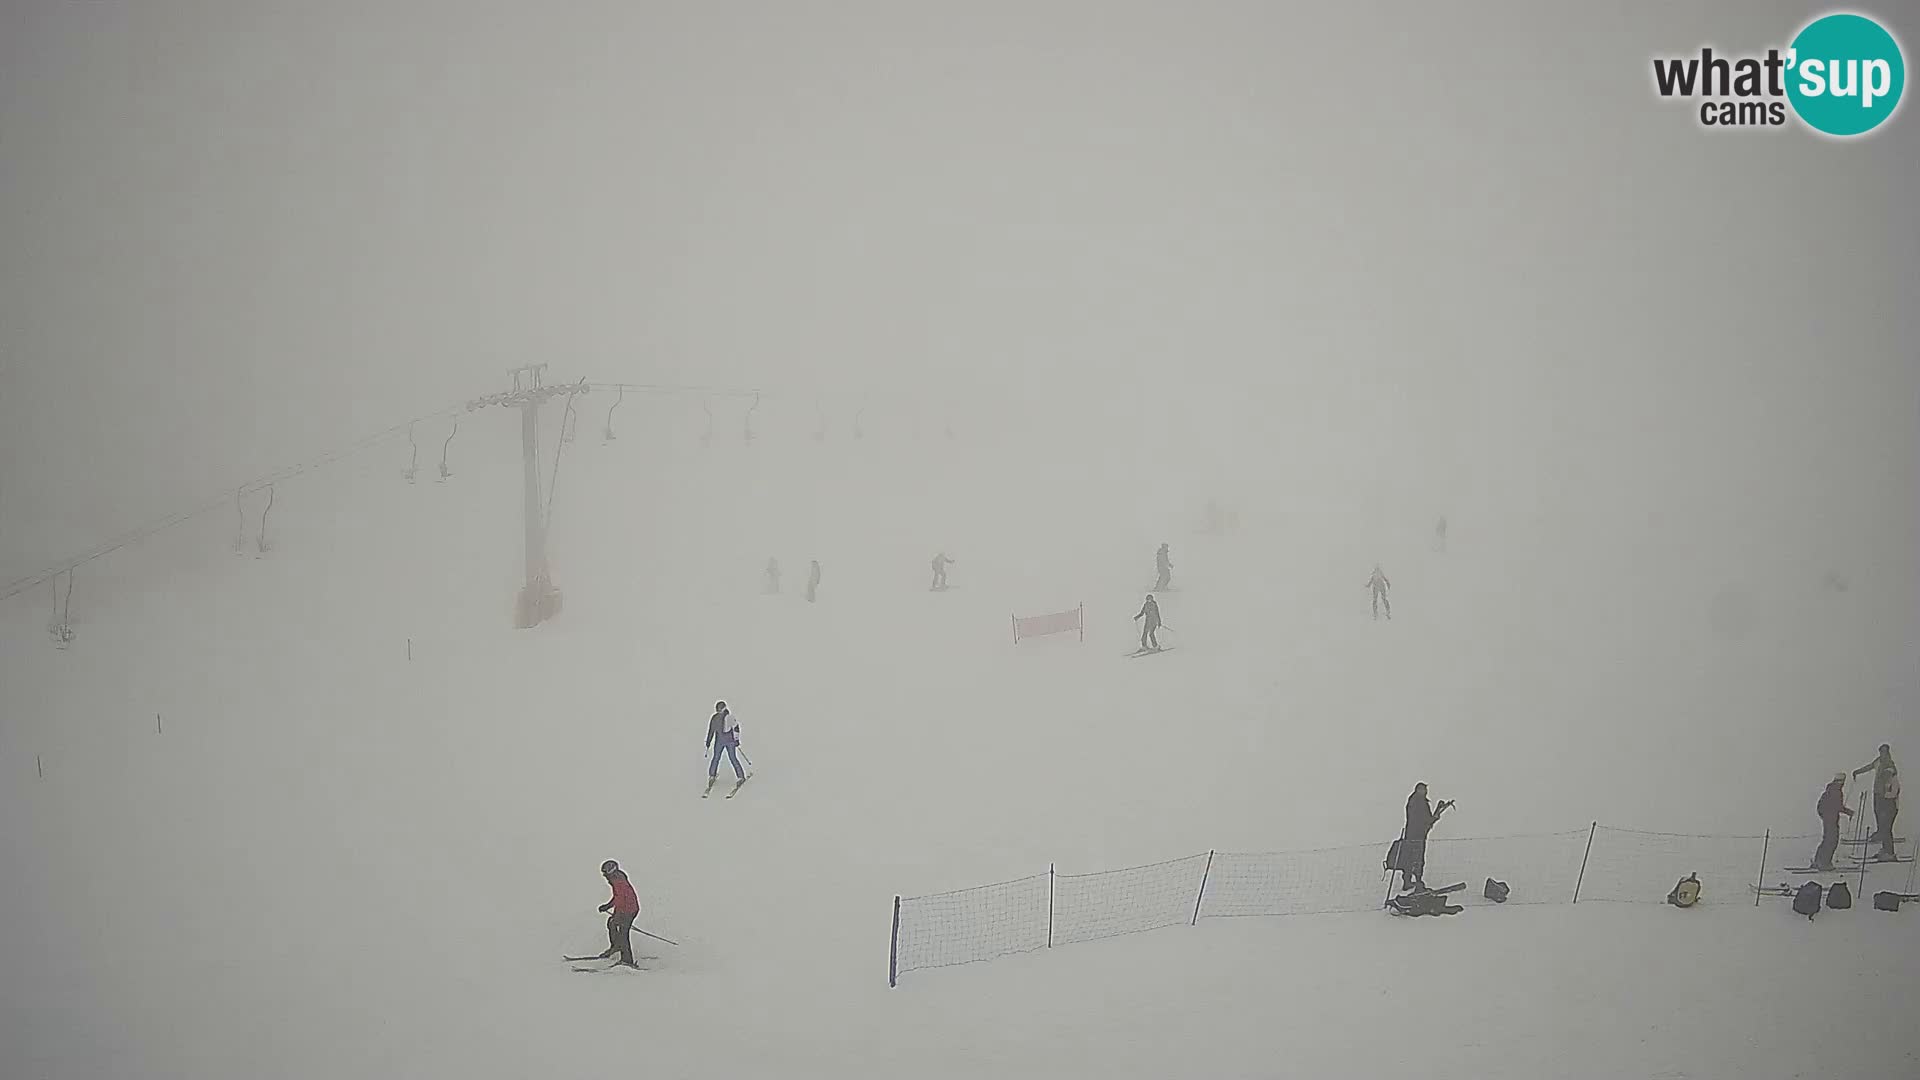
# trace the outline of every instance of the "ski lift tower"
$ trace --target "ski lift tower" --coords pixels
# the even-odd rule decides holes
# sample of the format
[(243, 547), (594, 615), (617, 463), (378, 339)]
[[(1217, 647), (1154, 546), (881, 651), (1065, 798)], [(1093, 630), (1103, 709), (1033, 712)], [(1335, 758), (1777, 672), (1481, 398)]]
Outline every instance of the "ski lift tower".
[(520, 409), (524, 473), (525, 581), (515, 603), (515, 626), (522, 629), (535, 627), (560, 613), (562, 594), (551, 582), (546, 557), (546, 524), (538, 470), (539, 407), (556, 396), (580, 392), (581, 386), (543, 386), (542, 377), (546, 364), (529, 364), (510, 370), (514, 388), (506, 392), (484, 396), (466, 404), (469, 412), (492, 406)]

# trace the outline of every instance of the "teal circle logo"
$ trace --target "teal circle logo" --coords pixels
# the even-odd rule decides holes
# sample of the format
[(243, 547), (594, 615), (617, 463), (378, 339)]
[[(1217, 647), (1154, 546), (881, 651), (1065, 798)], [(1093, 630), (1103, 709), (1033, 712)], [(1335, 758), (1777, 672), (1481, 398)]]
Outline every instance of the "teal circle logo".
[(1904, 60), (1896, 39), (1876, 21), (1857, 14), (1843, 13), (1824, 16), (1803, 27), (1790, 44), (1787, 96), (1800, 119), (1815, 130), (1831, 136), (1847, 137), (1867, 133), (1886, 121), (1897, 109), (1905, 84)]

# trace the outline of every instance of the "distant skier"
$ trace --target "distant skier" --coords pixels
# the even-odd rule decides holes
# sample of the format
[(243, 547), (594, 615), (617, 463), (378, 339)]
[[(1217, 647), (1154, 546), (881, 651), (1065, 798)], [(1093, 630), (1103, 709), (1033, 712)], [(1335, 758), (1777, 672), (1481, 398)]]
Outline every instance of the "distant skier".
[(627, 877), (615, 860), (608, 860), (602, 864), (601, 871), (612, 889), (612, 898), (598, 909), (602, 913), (610, 913), (607, 923), (609, 948), (598, 957), (605, 960), (619, 953), (621, 966), (637, 967), (633, 956), (630, 935), (633, 924), (641, 910), (637, 897)]
[(1840, 840), (1840, 822), (1843, 815), (1849, 817), (1853, 816), (1853, 811), (1845, 806), (1844, 790), (1848, 775), (1843, 772), (1836, 774), (1819, 798), (1816, 809), (1822, 823), (1822, 840), (1817, 849), (1811, 864), (1813, 869), (1823, 872), (1833, 872), (1833, 859)]
[(1366, 586), (1371, 590), (1373, 619), (1377, 621), (1380, 616), (1381, 608), (1385, 607), (1387, 619), (1392, 620), (1391, 604), (1387, 594), (1392, 585), (1384, 574), (1379, 564), (1376, 563)]
[(1166, 591), (1170, 586), (1170, 576), (1174, 565), (1170, 562), (1169, 545), (1163, 542), (1156, 552), (1156, 558), (1157, 580), (1153, 591)]
[(1425, 887), (1424, 874), (1426, 844), (1431, 829), (1443, 813), (1454, 805), (1453, 800), (1444, 800), (1435, 806), (1429, 805), (1427, 784), (1419, 782), (1406, 802), (1405, 824), (1396, 868), (1403, 873), (1402, 892)]
[(1140, 612), (1133, 617), (1135, 621), (1144, 620), (1140, 651), (1161, 651), (1157, 639), (1157, 632), (1162, 624), (1160, 612), (1155, 597), (1149, 593)]
[(780, 593), (781, 571), (777, 558), (769, 558), (765, 571), (766, 581), (766, 592), (771, 595)]
[(1855, 777), (1870, 771), (1874, 773), (1873, 787), (1876, 829), (1869, 841), (1879, 841), (1880, 850), (1874, 861), (1892, 861), (1896, 856), (1893, 845), (1894, 833), (1893, 829), (1898, 810), (1899, 780), (1896, 767), (1891, 754), (1889, 744), (1882, 744), (1875, 760), (1853, 772)]
[(947, 574), (947, 567), (957, 562), (949, 558), (943, 552), (936, 555), (931, 562), (932, 574), (932, 582), (929, 590), (936, 591), (944, 590), (948, 587)]
[(1435, 549), (1443, 554), (1446, 550), (1448, 523), (1444, 515), (1438, 518), (1435, 529)]
[(708, 791), (716, 780), (721, 757), (723, 753), (728, 757), (736, 774), (737, 785), (745, 782), (746, 776), (738, 757), (739, 733), (737, 721), (724, 701), (716, 701), (706, 737), (706, 746), (712, 749), (712, 758), (710, 763)]
[(810, 603), (815, 602), (818, 587), (821, 581), (821, 567), (817, 559), (810, 562), (810, 569), (806, 592), (806, 600)]

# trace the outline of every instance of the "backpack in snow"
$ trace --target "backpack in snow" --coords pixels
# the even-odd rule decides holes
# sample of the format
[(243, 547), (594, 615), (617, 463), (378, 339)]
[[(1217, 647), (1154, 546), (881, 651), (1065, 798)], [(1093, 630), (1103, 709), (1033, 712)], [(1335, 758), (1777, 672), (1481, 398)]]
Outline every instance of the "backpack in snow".
[(1505, 903), (1510, 894), (1510, 888), (1508, 884), (1488, 877), (1483, 888), (1483, 897), (1497, 903)]
[(1685, 908), (1693, 906), (1699, 899), (1701, 887), (1696, 873), (1690, 873), (1687, 877), (1680, 880), (1667, 896), (1667, 902), (1677, 907)]
[(1386, 904), (1391, 914), (1407, 916), (1434, 916), (1459, 914), (1464, 908), (1448, 902), (1447, 895), (1466, 888), (1466, 883), (1462, 882), (1439, 889), (1421, 889), (1389, 899)]
[(1873, 905), (1877, 910), (1890, 911), (1898, 911), (1903, 900), (1913, 899), (1909, 896), (1889, 891), (1876, 892), (1873, 898)]
[(1793, 895), (1792, 907), (1795, 913), (1807, 916), (1810, 920), (1820, 911), (1824, 889), (1818, 882), (1807, 882), (1800, 886)]
[(1826, 904), (1829, 909), (1838, 910), (1846, 910), (1851, 908), (1852, 902), (1851, 892), (1845, 882), (1835, 882), (1828, 891), (1826, 897)]

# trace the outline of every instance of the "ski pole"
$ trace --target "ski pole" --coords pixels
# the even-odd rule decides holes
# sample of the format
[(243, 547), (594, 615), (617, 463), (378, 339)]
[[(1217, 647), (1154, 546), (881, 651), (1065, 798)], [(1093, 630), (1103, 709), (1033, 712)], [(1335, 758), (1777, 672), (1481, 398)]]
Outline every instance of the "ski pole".
[(654, 939), (662, 941), (670, 945), (679, 946), (679, 943), (636, 927), (631, 927), (633, 931)]

